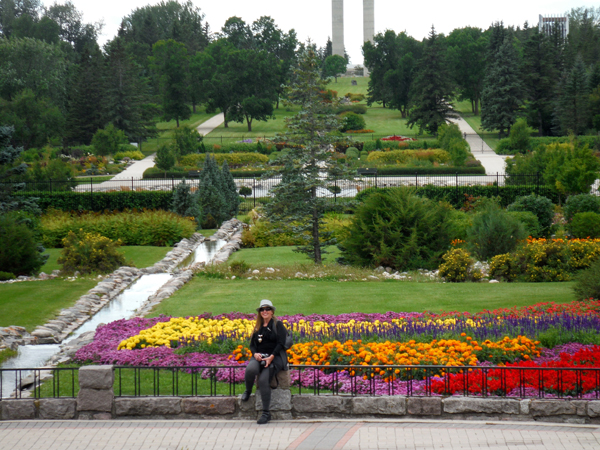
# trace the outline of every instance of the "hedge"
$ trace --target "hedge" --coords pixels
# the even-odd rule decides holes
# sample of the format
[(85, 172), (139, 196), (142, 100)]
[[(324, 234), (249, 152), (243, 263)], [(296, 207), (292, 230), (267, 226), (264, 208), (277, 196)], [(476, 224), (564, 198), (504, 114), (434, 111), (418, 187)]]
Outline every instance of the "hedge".
[[(530, 137), (528, 148), (521, 153), (528, 151), (533, 151), (541, 146), (556, 143), (567, 143), (571, 142), (571, 136), (562, 136), (560, 137)], [(518, 150), (515, 150), (510, 147), (510, 138), (505, 138), (500, 140), (495, 151), (497, 154), (512, 155), (520, 153)], [(596, 148), (600, 146), (600, 138), (597, 136), (577, 136), (576, 139), (581, 145), (587, 145), (591, 148)]]
[[(201, 169), (190, 171), (167, 171), (165, 177), (165, 172), (154, 167), (146, 170), (143, 175), (143, 179), (180, 179), (184, 178), (193, 179), (198, 178)], [(257, 178), (270, 171), (271, 169), (236, 170), (230, 170), (231, 175), (235, 178)]]
[[(417, 195), (439, 201), (446, 200), (456, 208), (459, 208), (463, 206), (467, 194), (475, 197), (499, 197), (501, 206), (505, 207), (514, 202), (518, 197), (523, 196), (530, 195), (534, 193), (547, 197), (556, 205), (559, 201), (559, 195), (549, 186), (491, 186), (487, 185), (463, 186), (438, 186), (428, 185), (419, 187), (412, 187)], [(371, 194), (377, 192), (384, 192), (389, 189), (407, 189), (402, 187), (384, 188), (372, 187), (363, 190), (356, 195), (355, 200), (362, 201)]]
[[(258, 153), (215, 153), (213, 155), (216, 160), (217, 164), (221, 165), (225, 159), (230, 167), (248, 164), (264, 164), (268, 162), (269, 158), (265, 155)], [(195, 167), (203, 163), (206, 157), (206, 154), (191, 154), (181, 157), (180, 164), (185, 167)]]
[(380, 176), (403, 175), (453, 175), (457, 174), (461, 175), (470, 174), (486, 175), (486, 171), (483, 166), (469, 167), (438, 166), (440, 167), (387, 167), (377, 168), (377, 175)]
[(114, 192), (95, 192), (91, 193), (67, 192), (37, 192), (33, 193), (23, 192), (14, 193), (15, 196), (38, 199), (37, 202), (43, 212), (51, 208), (66, 211), (75, 211), (79, 210), (100, 212), (106, 210), (114, 211), (115, 210), (122, 211), (128, 209), (155, 209), (170, 210), (171, 208), (173, 193), (168, 191), (118, 191)]
[(448, 161), (451, 159), (450, 155), (447, 151), (439, 149), (432, 149), (428, 150), (405, 150), (381, 151), (374, 151), (369, 154), (367, 161), (372, 162), (394, 163), (401, 164), (408, 162), (411, 159), (416, 159), (422, 161), (438, 162), (443, 163)]

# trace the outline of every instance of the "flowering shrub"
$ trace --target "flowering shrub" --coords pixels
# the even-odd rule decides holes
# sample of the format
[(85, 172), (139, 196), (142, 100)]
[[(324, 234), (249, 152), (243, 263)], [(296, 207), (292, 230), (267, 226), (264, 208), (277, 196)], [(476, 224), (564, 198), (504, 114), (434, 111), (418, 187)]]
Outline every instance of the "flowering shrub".
[(501, 279), (505, 281), (513, 281), (517, 278), (518, 272), (518, 268), (514, 259), (508, 254), (497, 255), (493, 257), (490, 261), (490, 276), (497, 279)]
[(62, 265), (62, 271), (66, 274), (71, 274), (78, 270), (81, 274), (101, 273), (109, 273), (126, 264), (125, 256), (117, 251), (122, 242), (119, 240), (115, 241), (96, 233), (88, 233), (81, 230), (77, 234), (70, 231), (67, 236), (62, 240), (63, 248), (57, 262)]
[(476, 281), (482, 278), (481, 270), (473, 268), (474, 261), (466, 250), (459, 248), (454, 248), (442, 255), (443, 262), (439, 268), (439, 275), (443, 277), (448, 281), (453, 282)]
[(403, 150), (381, 151), (376, 151), (370, 152), (367, 161), (372, 162), (391, 164), (405, 164), (411, 159), (425, 161), (444, 163), (450, 161), (450, 156), (447, 151), (438, 149), (432, 149), (428, 150)]
[(416, 139), (411, 138), (407, 137), (392, 135), (394, 136), (388, 136), (379, 140), (384, 141), (396, 141), (400, 142), (407, 141), (415, 141)]
[(358, 130), (347, 130), (346, 133), (351, 134), (362, 134), (373, 133), (376, 131), (369, 129), (362, 129)]

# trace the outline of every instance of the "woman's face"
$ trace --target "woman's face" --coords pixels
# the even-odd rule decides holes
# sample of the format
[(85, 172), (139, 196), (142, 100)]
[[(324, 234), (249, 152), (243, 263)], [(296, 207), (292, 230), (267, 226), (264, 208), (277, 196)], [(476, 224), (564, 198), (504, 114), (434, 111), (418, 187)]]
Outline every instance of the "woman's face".
[(270, 321), (273, 316), (274, 313), (272, 308), (268, 307), (262, 307), (264, 308), (260, 308), (259, 312), (264, 321), (268, 322), (269, 321)]

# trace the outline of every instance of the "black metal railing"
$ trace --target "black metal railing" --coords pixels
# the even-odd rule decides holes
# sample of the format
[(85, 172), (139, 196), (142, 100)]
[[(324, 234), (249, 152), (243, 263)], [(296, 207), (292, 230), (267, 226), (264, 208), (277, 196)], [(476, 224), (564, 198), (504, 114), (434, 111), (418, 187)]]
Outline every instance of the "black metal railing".
[[(412, 397), (425, 397), (454, 395), (480, 397), (583, 399), (600, 399), (600, 368), (570, 368), (483, 366), (449, 366), (417, 365), (410, 366), (390, 365), (373, 366), (353, 365), (338, 365), (318, 366), (290, 365), (291, 388), (295, 395), (346, 395), (357, 396), (402, 395)], [(115, 395), (119, 397), (162, 396), (233, 396), (244, 391), (243, 380), (244, 366), (150, 367), (139, 367), (121, 366), (115, 368)]]
[(24, 392), (27, 392), (27, 398), (58, 398), (62, 397), (73, 398), (76, 396), (79, 388), (78, 383), (78, 368), (17, 368), (13, 369), (0, 369), (0, 400), (14, 398), (19, 399), (24, 397)]

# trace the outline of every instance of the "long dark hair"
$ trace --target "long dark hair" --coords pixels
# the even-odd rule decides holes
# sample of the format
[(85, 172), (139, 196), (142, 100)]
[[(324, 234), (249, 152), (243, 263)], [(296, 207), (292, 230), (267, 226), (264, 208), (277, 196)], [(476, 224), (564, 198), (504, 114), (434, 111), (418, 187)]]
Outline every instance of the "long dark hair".
[[(261, 316), (259, 311), (258, 310), (257, 315), (254, 330), (254, 332), (257, 332), (262, 327), (263, 321), (262, 316)], [(273, 314), (272, 318), (273, 322), (273, 327), (276, 328), (277, 324), (277, 319), (275, 315), (275, 310), (273, 310)]]

